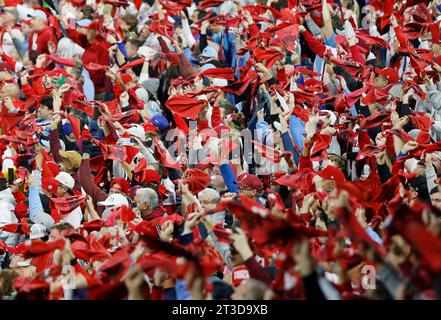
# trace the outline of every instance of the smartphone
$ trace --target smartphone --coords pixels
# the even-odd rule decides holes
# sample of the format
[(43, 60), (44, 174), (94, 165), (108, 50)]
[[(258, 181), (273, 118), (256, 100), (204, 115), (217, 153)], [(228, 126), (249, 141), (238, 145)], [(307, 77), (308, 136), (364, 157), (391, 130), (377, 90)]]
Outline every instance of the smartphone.
[(121, 138), (119, 139), (117, 144), (121, 146), (135, 146), (135, 142), (134, 138)]

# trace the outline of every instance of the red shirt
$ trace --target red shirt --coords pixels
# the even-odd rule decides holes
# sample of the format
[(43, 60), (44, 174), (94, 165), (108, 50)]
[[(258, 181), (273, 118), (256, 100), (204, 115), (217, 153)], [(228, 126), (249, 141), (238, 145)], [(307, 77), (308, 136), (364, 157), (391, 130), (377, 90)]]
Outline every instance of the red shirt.
[[(108, 51), (110, 44), (104, 39), (98, 36), (93, 44), (88, 41), (86, 35), (80, 33), (72, 29), (68, 29), (68, 34), (72, 41), (74, 41), (85, 49), (85, 51), (82, 57), (82, 61), (85, 66), (90, 63), (95, 63), (103, 65), (109, 65), (109, 55)], [(106, 83), (107, 78), (104, 71), (98, 71), (88, 70), (91, 79), (95, 86), (95, 92), (100, 93), (110, 91)]]

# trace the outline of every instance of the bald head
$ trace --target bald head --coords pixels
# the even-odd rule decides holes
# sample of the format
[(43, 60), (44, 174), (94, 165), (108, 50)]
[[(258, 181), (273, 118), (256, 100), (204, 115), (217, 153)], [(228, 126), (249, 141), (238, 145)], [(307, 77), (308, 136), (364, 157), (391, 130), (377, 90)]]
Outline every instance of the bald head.
[(3, 85), (0, 92), (0, 95), (2, 99), (3, 100), (9, 97), (9, 98), (14, 99), (19, 99), (20, 92), (18, 87), (17, 86), (17, 85), (10, 83), (6, 83), (8, 84)]
[(267, 291), (268, 287), (264, 282), (250, 278), (245, 280), (241, 282), (239, 286), (235, 288), (235, 291), (232, 296), (232, 300), (264, 300), (266, 291)]

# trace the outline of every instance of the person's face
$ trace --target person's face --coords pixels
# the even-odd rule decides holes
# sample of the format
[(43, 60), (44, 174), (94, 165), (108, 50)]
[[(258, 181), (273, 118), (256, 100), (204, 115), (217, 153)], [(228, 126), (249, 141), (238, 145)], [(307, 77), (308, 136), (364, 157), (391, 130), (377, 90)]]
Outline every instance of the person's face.
[(342, 158), (337, 155), (333, 154), (329, 154), (328, 157), (328, 159), (331, 165), (334, 165), (336, 167), (341, 168), (343, 163)]
[(230, 247), (230, 250), (231, 262), (234, 267), (242, 265), (244, 262), (240, 254), (234, 249)]
[(5, 71), (0, 71), (0, 81), (10, 80), (14, 78), (13, 77), (9, 72)]
[(90, 42), (94, 42), (96, 38), (96, 30), (94, 29), (89, 29), (91, 30), (87, 30), (86, 36), (88, 41)]
[(14, 183), (12, 184), (10, 184), (10, 188), (13, 193), (17, 191), (18, 189), (18, 185)]
[(4, 23), (2, 24), (15, 24), (16, 20), (14, 16), (10, 13), (9, 12), (5, 12), (4, 14), (0, 16), (0, 21)]
[(223, 26), (221, 25), (213, 25), (209, 28), (211, 29), (213, 33), (217, 33), (221, 31), (223, 28)]
[(246, 187), (240, 187), (239, 189), (239, 193), (244, 196), (249, 198), (254, 199), (256, 197), (257, 191), (255, 189)]
[(128, 25), (125, 21), (121, 21), (120, 28), (123, 31), (129, 31), (130, 29), (130, 25)]
[(68, 188), (65, 187), (61, 185), (57, 188), (57, 194), (59, 197), (67, 195), (68, 191)]
[(216, 205), (213, 201), (213, 200), (210, 196), (206, 195), (205, 195), (201, 197), (200, 196), (199, 200), (204, 211), (213, 210), (216, 206)]
[(437, 192), (431, 195), (431, 197), (432, 205), (436, 208), (440, 210), (441, 210), (441, 192)]
[(50, 109), (46, 106), (41, 104), (37, 112), (37, 117), (43, 119), (50, 119), (51, 117), (51, 113)]
[(397, 260), (402, 260), (408, 257), (411, 253), (411, 246), (403, 239), (401, 235), (393, 235), (391, 238), (391, 244), (389, 250), (391, 254), (392, 255), (400, 259)]
[(22, 32), (24, 36), (29, 36), (32, 32), (32, 27), (30, 25), (24, 24), (22, 26)]
[(134, 203), (135, 202), (138, 209), (143, 210), (147, 210), (149, 207), (147, 203), (142, 201), (140, 196), (137, 192), (134, 199)]
[(214, 167), (211, 174), (213, 178), (211, 179), (210, 180), (209, 186), (217, 190), (218, 191), (224, 190), (225, 188), (225, 183), (223, 178), (220, 172), (218, 167)]
[(129, 42), (125, 44), (125, 48), (128, 56), (129, 58), (135, 56), (137, 53), (137, 48), (134, 46)]
[[(137, 82), (138, 78), (135, 73), (131, 70), (128, 70), (128, 72), (131, 76), (132, 77), (132, 81), (131, 81), (127, 83), (126, 84), (126, 88), (129, 89), (135, 88), (137, 86)], [(136, 52), (135, 53), (136, 55)]]
[(194, 10), (190, 18), (191, 18), (191, 20), (195, 23), (197, 23), (199, 21), (198, 16), (199, 12), (198, 10)]
[(413, 199), (417, 199), (418, 197), (418, 192), (412, 187), (411, 186), (409, 190), (410, 192), (411, 198)]
[(283, 144), (280, 133), (279, 131), (275, 131), (277, 132), (273, 132), (273, 137), (275, 146), (283, 145)]
[(386, 87), (388, 83), (387, 79), (384, 76), (378, 75), (374, 78), (374, 86), (377, 88), (382, 88)]
[(251, 298), (249, 295), (250, 289), (251, 289), (248, 281), (247, 280), (243, 280), (235, 289), (231, 297), (232, 300), (247, 300)]
[(199, 59), (200, 63), (201, 63), (203, 64), (208, 62), (211, 58), (203, 57), (205, 56), (200, 56)]
[(28, 68), (32, 68), (33, 67), (33, 63), (32, 62), (29, 58), (29, 52), (26, 52), (23, 58), (23, 64), (26, 69)]
[(39, 31), (43, 29), (44, 27), (44, 23), (41, 19), (34, 17), (32, 17), (30, 21), (30, 25), (33, 31)]
[(49, 239), (50, 241), (59, 239), (61, 236), (61, 235), (60, 231), (54, 228), (52, 229), (51, 230), (49, 235)]
[(7, 98), (16, 99), (18, 98), (17, 93), (16, 87), (12, 84), (5, 84), (1, 89), (0, 93), (0, 97), (4, 100)]
[(322, 185), (323, 190), (333, 190), (335, 187), (335, 182), (332, 180), (320, 178), (322, 179), (321, 187)]
[(121, 185), (120, 185), (116, 183), (115, 182), (109, 192), (111, 194), (122, 194), (121, 188), (122, 189)]

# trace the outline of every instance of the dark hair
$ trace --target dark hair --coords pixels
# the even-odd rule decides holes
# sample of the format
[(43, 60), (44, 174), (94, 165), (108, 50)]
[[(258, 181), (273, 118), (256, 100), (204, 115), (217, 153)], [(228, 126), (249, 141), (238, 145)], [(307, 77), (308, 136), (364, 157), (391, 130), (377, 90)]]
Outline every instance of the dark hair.
[(127, 14), (121, 17), (122, 22), (123, 21), (130, 26), (130, 31), (133, 31), (136, 27), (138, 23), (137, 17), (135, 15)]
[(430, 201), (430, 197), (426, 179), (425, 175), (421, 175), (409, 181), (410, 182), (410, 186), (417, 192), (420, 199), (426, 201)]
[(367, 61), (366, 60), (366, 65), (370, 65), (380, 69), (384, 69), (385, 67), (385, 65), (383, 61), (379, 59), (371, 59)]
[(0, 191), (2, 191), (8, 188), (9, 187), (7, 179), (3, 177), (1, 177), (0, 180)]
[(434, 187), (430, 190), (430, 195), (434, 194), (439, 192), (439, 190), (438, 186)]
[(37, 57), (39, 56), (39, 52), (36, 50), (29, 50), (28, 53), (29, 58), (31, 62), (35, 65), (36, 63)]
[(94, 11), (93, 7), (91, 6), (86, 6), (80, 10), (83, 14), (83, 19), (90, 19), (92, 18), (92, 14)]
[(0, 272), (0, 281), (2, 282), (2, 286), (0, 288), (0, 295), (3, 296), (10, 296), (13, 292), (14, 291), (13, 284), (15, 280), (19, 277), (19, 275), (15, 270), (11, 269), (5, 269)]
[(49, 109), (53, 109), (53, 100), (52, 96), (44, 96), (40, 102), (40, 106), (41, 105), (47, 106)]
[(59, 231), (70, 230), (74, 228), (70, 223), (64, 222), (59, 222), (61, 223), (57, 223), (52, 226), (51, 229), (52, 230), (54, 229)]
[(227, 300), (231, 299), (231, 295), (232, 295), (234, 291), (232, 287), (225, 282), (223, 281), (213, 281), (212, 285), (213, 287), (213, 291), (212, 295), (214, 300)]

